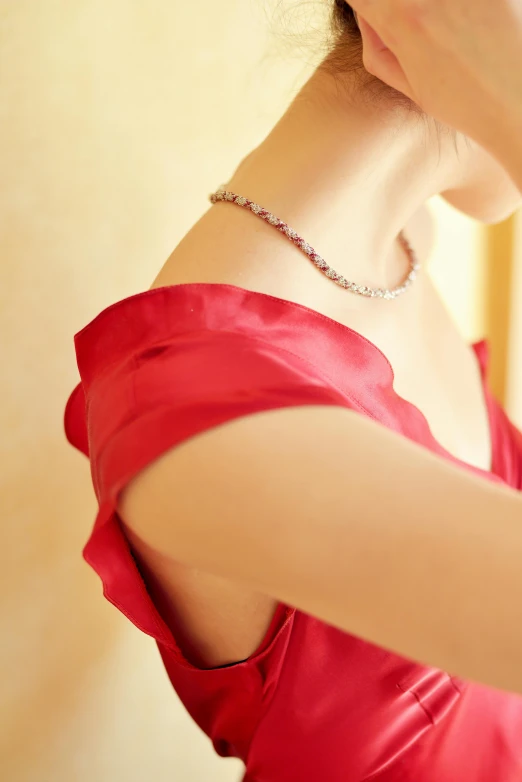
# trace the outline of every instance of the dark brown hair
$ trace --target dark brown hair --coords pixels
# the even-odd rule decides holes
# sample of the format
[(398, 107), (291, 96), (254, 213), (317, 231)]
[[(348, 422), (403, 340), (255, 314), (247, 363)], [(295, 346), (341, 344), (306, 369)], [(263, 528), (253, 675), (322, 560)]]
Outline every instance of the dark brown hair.
[(345, 37), (349, 36), (355, 41), (360, 41), (361, 37), (354, 12), (350, 5), (342, 0), (334, 0), (331, 19), (333, 31)]
[(343, 0), (334, 0), (330, 18), (330, 31), (332, 38), (332, 44), (330, 52), (330, 59), (340, 72), (363, 70), (363, 50), (362, 37), (353, 10), (350, 5)]

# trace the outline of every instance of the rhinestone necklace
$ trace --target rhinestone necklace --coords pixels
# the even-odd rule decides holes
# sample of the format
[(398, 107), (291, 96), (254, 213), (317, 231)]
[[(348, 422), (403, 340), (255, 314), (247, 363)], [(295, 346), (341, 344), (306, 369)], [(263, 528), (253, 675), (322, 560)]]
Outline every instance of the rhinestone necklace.
[(276, 228), (305, 253), (316, 267), (331, 280), (340, 286), (353, 293), (368, 297), (392, 300), (405, 293), (415, 279), (420, 269), (420, 265), (413, 250), (402, 231), (399, 235), (399, 239), (403, 246), (410, 260), (410, 271), (402, 283), (394, 289), (370, 288), (366, 286), (360, 286), (348, 280), (337, 272), (294, 230), (272, 213), (250, 200), (225, 189), (225, 184), (218, 190), (209, 196), (210, 201), (214, 204), (220, 201), (234, 203), (249, 210)]

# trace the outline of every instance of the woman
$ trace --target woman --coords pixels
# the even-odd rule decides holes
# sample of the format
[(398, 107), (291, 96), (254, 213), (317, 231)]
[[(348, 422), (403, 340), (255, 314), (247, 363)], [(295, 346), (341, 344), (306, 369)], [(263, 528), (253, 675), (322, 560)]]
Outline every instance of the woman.
[[(267, 138), (244, 161), (165, 264), (150, 290), (109, 306), (74, 338), (82, 381), (69, 398), (64, 425), (70, 442), (89, 456), (100, 510), (84, 556), (100, 575), (107, 598), (157, 642), (171, 682), (191, 715), (211, 738), (218, 753), (244, 759), (247, 782), (512, 782), (522, 779), (522, 498), (522, 438), (488, 393), (486, 345), (468, 346), (458, 333), (423, 269), (428, 231), (423, 203), (437, 192), (463, 212), (485, 223), (500, 221), (522, 203), (522, 11), (510, 0), (454, 0), (450, 3), (357, 0), (358, 25), (351, 7), (338, 1), (333, 9), (339, 44), (316, 71)], [(360, 55), (364, 60), (355, 71), (347, 65)]]

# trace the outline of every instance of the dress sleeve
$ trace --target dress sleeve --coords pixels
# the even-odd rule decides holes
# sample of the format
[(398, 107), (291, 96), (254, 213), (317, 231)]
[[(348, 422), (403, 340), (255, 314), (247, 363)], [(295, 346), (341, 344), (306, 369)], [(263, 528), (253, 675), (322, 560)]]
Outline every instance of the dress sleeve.
[(244, 416), (271, 409), (309, 405), (344, 405), (341, 393), (327, 384), (303, 358), (266, 340), (262, 335), (161, 318), (151, 319), (147, 310), (140, 309), (139, 297), (107, 310), (75, 337), (76, 352), (81, 381), (71, 394), (65, 410), (65, 430), (68, 441), (88, 456), (99, 509), (94, 528), (84, 550), (84, 557), (102, 579), (105, 596), (138, 627), (161, 643), (172, 646), (174, 641), (148, 594), (131, 552), (116, 512), (118, 495), (131, 478), (169, 449), (204, 431)]

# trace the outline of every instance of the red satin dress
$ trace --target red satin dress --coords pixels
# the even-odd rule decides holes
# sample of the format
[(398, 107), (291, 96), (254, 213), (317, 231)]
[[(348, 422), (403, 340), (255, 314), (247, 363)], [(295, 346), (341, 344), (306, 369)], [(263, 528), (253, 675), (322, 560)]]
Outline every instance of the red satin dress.
[(64, 424), (68, 441), (89, 457), (99, 511), (83, 555), (101, 578), (105, 596), (142, 631), (155, 639), (170, 679), (189, 714), (210, 738), (218, 755), (240, 757), (247, 767), (243, 782), (520, 782), (522, 778), (522, 698), (457, 678), (443, 671), (417, 664), (341, 631), (292, 607), (280, 604), (263, 642), (248, 660), (220, 668), (200, 669), (187, 662), (150, 596), (136, 566), (116, 512), (116, 497), (129, 479), (166, 450), (197, 433), (256, 411), (304, 405), (335, 405), (355, 410), (487, 480), (522, 488), (522, 437), (489, 393), (486, 380), (487, 344), (474, 345), (482, 370), (495, 452), (491, 474), (458, 461), (436, 442), (421, 411), (394, 392), (392, 367), (381, 351), (357, 332), (303, 305), (230, 285), (191, 283), (148, 290), (108, 306), (74, 337), (80, 381), (67, 402)]

